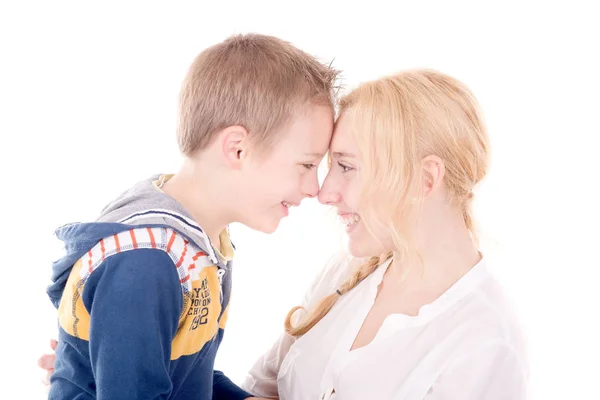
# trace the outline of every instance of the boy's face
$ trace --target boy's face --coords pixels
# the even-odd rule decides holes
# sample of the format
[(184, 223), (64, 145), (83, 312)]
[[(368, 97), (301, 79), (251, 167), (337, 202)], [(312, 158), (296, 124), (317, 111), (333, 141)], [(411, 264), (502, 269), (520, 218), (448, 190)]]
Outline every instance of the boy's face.
[(240, 210), (237, 221), (251, 228), (266, 233), (274, 232), (282, 218), (288, 215), (290, 207), (299, 205), (304, 198), (317, 196), (319, 189), (317, 168), (328, 149), (333, 129), (333, 110), (328, 107), (313, 105), (299, 113), (270, 150), (251, 158), (246, 166), (240, 194), (244, 193), (244, 198), (240, 199)]

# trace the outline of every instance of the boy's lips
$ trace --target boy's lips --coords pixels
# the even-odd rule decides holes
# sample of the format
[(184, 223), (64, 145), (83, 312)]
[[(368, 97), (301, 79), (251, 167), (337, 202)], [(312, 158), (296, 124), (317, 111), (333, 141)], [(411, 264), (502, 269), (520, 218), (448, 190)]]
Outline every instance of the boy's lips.
[(282, 201), (281, 204), (284, 215), (284, 216), (288, 216), (289, 214), (289, 208), (297, 206), (298, 204), (293, 203), (285, 201)]

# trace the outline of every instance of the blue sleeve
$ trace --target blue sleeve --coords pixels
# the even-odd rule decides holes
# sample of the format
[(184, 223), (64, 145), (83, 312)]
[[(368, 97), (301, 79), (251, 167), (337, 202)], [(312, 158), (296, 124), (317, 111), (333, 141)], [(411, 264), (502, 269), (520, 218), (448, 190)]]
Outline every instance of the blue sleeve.
[(243, 400), (249, 398), (253, 396), (237, 386), (228, 378), (220, 371), (215, 370), (213, 374), (213, 395), (212, 400)]
[(168, 399), (172, 391), (172, 382), (169, 374), (171, 345), (177, 330), (183, 301), (177, 271), (170, 257), (164, 251), (152, 249), (140, 249), (121, 253), (110, 257), (88, 278), (81, 298), (90, 315), (90, 333), (89, 348), (92, 369), (96, 386), (97, 399)]

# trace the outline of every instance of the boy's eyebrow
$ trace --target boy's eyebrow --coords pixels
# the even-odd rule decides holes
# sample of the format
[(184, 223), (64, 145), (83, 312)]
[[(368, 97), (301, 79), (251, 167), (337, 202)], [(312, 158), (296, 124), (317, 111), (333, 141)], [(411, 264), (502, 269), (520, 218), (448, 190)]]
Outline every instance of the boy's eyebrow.
[(307, 156), (317, 158), (323, 158), (324, 156), (324, 154), (320, 153), (308, 153), (308, 152), (304, 154)]

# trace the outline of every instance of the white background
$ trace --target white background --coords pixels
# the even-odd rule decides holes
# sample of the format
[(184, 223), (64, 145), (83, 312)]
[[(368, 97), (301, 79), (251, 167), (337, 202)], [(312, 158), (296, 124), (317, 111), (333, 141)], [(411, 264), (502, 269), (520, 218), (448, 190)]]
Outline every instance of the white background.
[[(181, 80), (196, 53), (234, 33), (257, 32), (277, 35), (343, 70), (346, 85), (351, 88), (359, 82), (409, 67), (431, 67), (458, 77), (473, 89), (484, 109), (493, 145), (493, 164), (487, 180), (477, 193), (476, 213), (483, 235), (483, 247), (517, 306), (530, 343), (532, 399), (600, 398), (599, 375), (599, 243), (598, 178), (599, 110), (598, 13), (576, 0), (560, 7), (544, 2), (418, 2), (418, 6), (398, 1), (386, 3), (372, 0), (351, 5), (348, 1), (328, 2), (205, 2), (158, 4), (150, 2), (55, 2), (3, 1), (0, 7), (0, 70), (1, 256), (0, 399), (43, 399), (36, 360), (56, 331), (55, 313), (45, 294), (51, 263), (61, 249), (52, 231), (63, 223), (94, 218), (107, 201), (131, 184), (154, 173), (176, 171), (179, 162), (174, 133), (177, 96)], [(216, 364), (239, 383), (249, 367), (280, 333), (285, 313), (296, 304), (317, 272), (340, 245), (342, 237), (326, 208), (307, 200), (269, 237), (238, 226), (231, 227), (238, 248), (233, 302), (228, 329)]]

